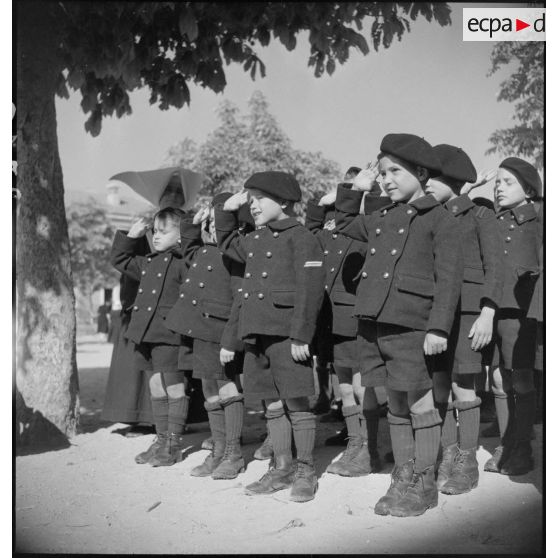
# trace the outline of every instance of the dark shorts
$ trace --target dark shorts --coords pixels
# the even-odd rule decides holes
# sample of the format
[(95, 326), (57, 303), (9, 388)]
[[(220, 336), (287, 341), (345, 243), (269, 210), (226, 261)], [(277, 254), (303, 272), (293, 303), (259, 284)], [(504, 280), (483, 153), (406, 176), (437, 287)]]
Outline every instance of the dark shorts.
[(494, 342), (492, 346), (492, 365), (508, 370), (519, 369), (534, 369), (535, 361), (537, 346), (537, 321), (526, 317), (525, 311), (517, 310), (503, 310), (497, 314), (497, 321), (495, 329)]
[(291, 340), (285, 337), (260, 335), (256, 337), (256, 343), (246, 343), (246, 349), (244, 363), (244, 392), (260, 399), (285, 399), (315, 395), (312, 359), (309, 359), (303, 363), (294, 361), (291, 354)]
[(449, 373), (453, 379), (462, 374), (477, 374), (483, 371), (483, 362), (486, 358), (486, 353), (491, 350), (488, 347), (480, 351), (474, 351), (471, 347), (472, 339), (468, 337), (470, 330), (480, 314), (460, 314), (462, 315), (456, 316), (448, 342), (448, 348), (444, 353), (430, 357), (427, 360), (432, 371), (437, 372)]
[(325, 365), (329, 363), (333, 362), (334, 355), (333, 350), (333, 345), (332, 334), (323, 327), (320, 332), (316, 334), (313, 344), (316, 352), (316, 356), (321, 365)]
[(193, 341), (191, 338), (183, 336), (179, 349), (178, 358), (178, 366), (179, 370), (191, 371), (193, 367), (193, 350), (192, 345)]
[(333, 361), (334, 367), (344, 367), (353, 368), (358, 372), (358, 346), (356, 337), (352, 337), (337, 335), (333, 335)]
[(151, 343), (141, 343), (134, 346), (134, 357), (137, 371), (144, 371), (162, 373), (176, 372), (178, 369), (178, 363), (179, 345), (170, 345)]
[(220, 363), (220, 354), (221, 344), (199, 339), (193, 339), (193, 378), (206, 379), (228, 381), (226, 380), (234, 381), (234, 377), (242, 372), (243, 353), (236, 352), (233, 360), (224, 367)]
[(400, 391), (411, 391), (432, 388), (431, 373), (428, 368), (424, 352), (424, 341), (426, 332), (422, 330), (416, 330), (396, 325), (377, 322), (373, 320), (359, 320), (358, 330), (359, 360), (359, 366), (362, 376), (362, 385), (366, 387), (377, 387), (384, 386), (390, 389)]

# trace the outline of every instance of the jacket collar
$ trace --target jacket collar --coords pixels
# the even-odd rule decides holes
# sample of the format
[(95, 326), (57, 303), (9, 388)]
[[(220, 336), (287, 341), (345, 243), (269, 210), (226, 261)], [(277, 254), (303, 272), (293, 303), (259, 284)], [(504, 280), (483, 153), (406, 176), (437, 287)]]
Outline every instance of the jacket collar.
[(163, 252), (160, 252), (154, 251), (147, 254), (146, 257), (150, 257), (152, 258), (161, 255), (171, 255), (178, 258), (182, 258), (183, 256), (182, 252), (180, 247), (175, 247), (167, 250)]
[(529, 221), (536, 219), (537, 215), (537, 212), (533, 203), (528, 203), (512, 209), (506, 209), (498, 212), (497, 217), (504, 215), (509, 212), (513, 215), (518, 224), (522, 224)]
[(267, 224), (270, 229), (276, 231), (283, 231), (296, 226), (301, 225), (295, 217), (289, 217), (289, 218), (271, 222)]
[(462, 195), (448, 201), (444, 205), (449, 212), (456, 216), (464, 213), (475, 206), (474, 202), (466, 195)]

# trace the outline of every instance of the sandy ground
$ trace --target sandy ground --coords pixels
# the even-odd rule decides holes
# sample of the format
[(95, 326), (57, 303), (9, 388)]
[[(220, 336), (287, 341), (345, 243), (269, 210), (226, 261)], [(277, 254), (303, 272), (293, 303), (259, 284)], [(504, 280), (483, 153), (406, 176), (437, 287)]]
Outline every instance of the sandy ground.
[[(157, 468), (135, 465), (133, 457), (148, 446), (152, 437), (127, 438), (117, 433), (125, 425), (99, 421), (112, 346), (102, 342), (79, 343), (78, 362), (82, 400), (82, 433), (75, 437), (68, 449), (21, 456), (16, 458), (16, 550), (22, 552), (63, 553), (227, 553), (333, 553), (380, 554), (384, 553), (493, 554), (538, 553), (542, 538), (542, 427), (536, 426), (535, 454), (536, 470), (527, 475), (513, 478), (482, 472), (478, 488), (464, 496), (440, 496), (438, 507), (417, 518), (381, 517), (373, 514), (374, 503), (388, 490), (390, 465), (386, 464), (382, 473), (358, 478), (343, 478), (323, 472), (328, 464), (343, 448), (325, 447), (322, 441), (342, 425), (319, 423), (316, 449), (319, 489), (314, 501), (302, 505), (288, 501), (288, 491), (254, 498), (243, 494), (243, 486), (259, 478), (267, 468), (267, 463), (251, 459), (265, 428), (257, 401), (248, 400), (243, 450), (248, 463), (246, 472), (231, 481), (189, 477), (189, 471), (203, 461), (208, 452), (198, 448), (209, 431), (207, 423), (192, 424), (186, 438), (186, 460), (172, 467)], [(482, 437), (478, 452), (479, 463), (484, 464), (498, 439)], [(380, 423), (381, 455), (390, 449), (386, 419)]]

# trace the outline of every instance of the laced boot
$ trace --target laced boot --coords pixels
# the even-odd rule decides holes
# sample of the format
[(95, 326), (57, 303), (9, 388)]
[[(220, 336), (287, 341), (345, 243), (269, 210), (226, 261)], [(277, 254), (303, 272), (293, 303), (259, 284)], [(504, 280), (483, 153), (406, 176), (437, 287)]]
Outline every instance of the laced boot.
[(346, 469), (347, 465), (359, 452), (362, 446), (362, 440), (360, 436), (354, 436), (350, 437), (346, 448), (339, 459), (327, 466), (326, 471), (333, 474), (337, 474), (345, 476), (352, 476), (342, 474)]
[(458, 444), (453, 444), (442, 448), (442, 458), (438, 467), (436, 484), (438, 489), (442, 488), (451, 476), (455, 458), (458, 452)]
[(502, 445), (497, 446), (493, 455), (485, 464), (484, 471), (489, 472), (495, 472), (500, 473), (502, 468), (504, 464), (510, 457), (511, 452), (513, 445), (504, 442)]
[(412, 480), (403, 497), (391, 507), (390, 512), (392, 516), (401, 517), (406, 517), (422, 515), (426, 511), (437, 506), (438, 502), (438, 492), (435, 481), (434, 466), (431, 466), (420, 472), (414, 472)]
[(413, 461), (411, 460), (402, 465), (394, 467), (391, 474), (391, 483), (387, 493), (375, 504), (374, 512), (379, 515), (389, 515), (392, 506), (394, 506), (404, 495), (413, 478)]
[(165, 443), (166, 441), (167, 435), (166, 431), (161, 433), (157, 433), (156, 437), (148, 449), (135, 456), (135, 462), (138, 464), (146, 464)]
[(245, 471), (245, 463), (240, 448), (240, 443), (237, 441), (230, 441), (226, 443), (223, 459), (213, 471), (211, 475), (213, 479), (234, 479), (241, 473)]
[(224, 440), (215, 440), (214, 443), (213, 448), (202, 464), (193, 468), (190, 473), (191, 476), (198, 477), (202, 477), (211, 476), (213, 472), (221, 462), (223, 460), (225, 449), (225, 444)]
[(450, 476), (446, 483), (441, 488), (441, 492), (450, 495), (456, 495), (466, 493), (477, 487), (478, 483), (479, 475), (478, 463), (476, 457), (476, 448), (465, 450), (459, 448), (455, 458)]
[(293, 484), (294, 478), (294, 469), (291, 455), (279, 455), (272, 458), (268, 471), (257, 481), (246, 486), (245, 493), (251, 495), (270, 494), (280, 490), (288, 488)]
[(273, 448), (269, 434), (268, 434), (260, 447), (256, 450), (254, 454), (254, 458), (258, 460), (263, 460), (270, 459), (273, 455)]
[(290, 495), (290, 500), (296, 502), (305, 502), (313, 499), (318, 487), (318, 482), (313, 464), (301, 461), (297, 461), (295, 476)]
[(149, 464), (154, 467), (165, 466), (171, 466), (183, 460), (183, 456), (182, 437), (176, 433), (169, 433), (166, 439), (166, 443), (161, 447), (160, 447), (149, 461)]
[(522, 475), (534, 469), (534, 460), (532, 454), (532, 448), (529, 441), (525, 441), (523, 442), (517, 442), (511, 451), (508, 459), (501, 466), (500, 473), (506, 475)]
[(381, 469), (381, 462), (378, 454), (372, 455), (370, 453), (368, 444), (365, 443), (361, 445), (360, 449), (343, 465), (341, 469), (338, 469), (336, 474), (343, 476), (352, 477), (364, 476), (374, 472), (379, 472)]

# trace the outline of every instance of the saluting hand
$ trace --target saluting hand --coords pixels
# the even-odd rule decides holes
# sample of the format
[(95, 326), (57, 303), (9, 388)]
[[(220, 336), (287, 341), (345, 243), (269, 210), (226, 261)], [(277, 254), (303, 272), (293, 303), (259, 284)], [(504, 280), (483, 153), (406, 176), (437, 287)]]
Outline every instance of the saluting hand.
[(234, 358), (235, 352), (229, 350), (225, 348), (221, 348), (220, 351), (220, 362), (222, 366), (225, 366), (227, 363), (231, 362)]
[(201, 208), (200, 208), (194, 216), (192, 222), (195, 225), (203, 223), (209, 217), (210, 211), (209, 207), (205, 206)]
[(227, 199), (223, 205), (223, 210), (232, 212), (237, 211), (243, 204), (247, 202), (247, 193), (244, 189), (243, 191), (237, 193)]
[(379, 174), (378, 169), (378, 164), (369, 163), (367, 167), (359, 172), (353, 181), (353, 189), (361, 191), (371, 191), (374, 183), (377, 179)]
[(472, 338), (471, 347), (473, 351), (479, 351), (491, 342), (493, 331), (493, 323), (495, 310), (485, 306), (482, 310), (480, 315), (474, 323), (467, 337)]
[(439, 354), (447, 350), (447, 335), (440, 331), (432, 330), (427, 332), (424, 342), (424, 351), (425, 355), (432, 355)]
[(487, 172), (483, 171), (478, 177), (477, 181), (474, 183), (465, 183), (463, 187), (461, 188), (460, 193), (461, 195), (468, 194), (472, 190), (485, 184), (492, 180), (496, 175), (496, 170), (492, 170)]
[(147, 231), (151, 226), (151, 222), (149, 219), (142, 217), (133, 223), (127, 235), (128, 237), (133, 238), (140, 238), (144, 236)]
[(321, 197), (318, 203), (319, 206), (326, 206), (334, 204), (336, 199), (336, 190), (333, 191), (328, 193)]
[(295, 361), (299, 362), (303, 362), (310, 358), (310, 354), (309, 345), (296, 340), (292, 340), (291, 345), (291, 351), (292, 357)]

